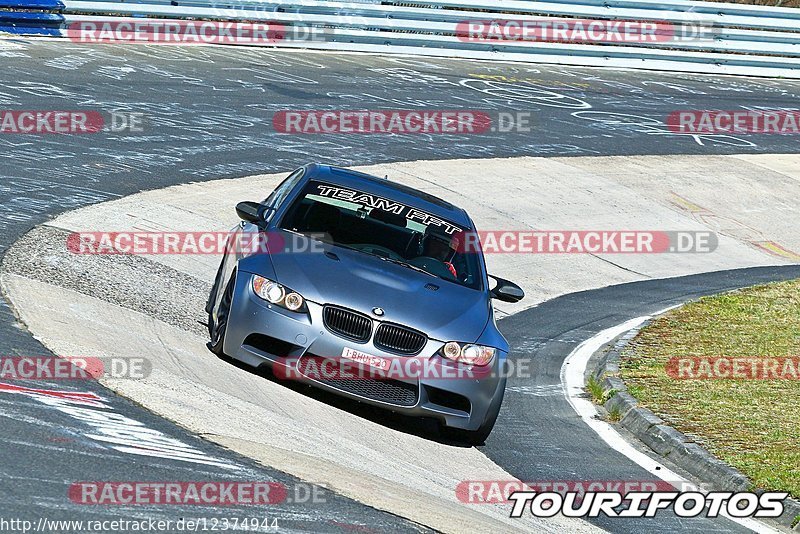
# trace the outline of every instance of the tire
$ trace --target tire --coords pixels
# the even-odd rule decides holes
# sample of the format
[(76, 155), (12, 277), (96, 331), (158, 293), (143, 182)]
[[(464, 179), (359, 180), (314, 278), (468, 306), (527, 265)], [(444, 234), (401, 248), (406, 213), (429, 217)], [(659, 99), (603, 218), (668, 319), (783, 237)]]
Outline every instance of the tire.
[[(205, 308), (206, 313), (211, 313), (221, 281), (223, 275), (225, 262), (225, 258), (223, 258), (220, 264), (216, 273), (212, 290), (209, 294)], [(210, 326), (210, 320), (207, 324)]]
[(209, 311), (208, 320), (208, 324), (210, 340), (207, 346), (211, 352), (221, 357), (225, 356), (223, 348), (233, 296), (235, 286), (236, 272), (234, 271), (226, 287), (217, 311), (217, 319), (215, 322), (212, 315), (213, 309)]

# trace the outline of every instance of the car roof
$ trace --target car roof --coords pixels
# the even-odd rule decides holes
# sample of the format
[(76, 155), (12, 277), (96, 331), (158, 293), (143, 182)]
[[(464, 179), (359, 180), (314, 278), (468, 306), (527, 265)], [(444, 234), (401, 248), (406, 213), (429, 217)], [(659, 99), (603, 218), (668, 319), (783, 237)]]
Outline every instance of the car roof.
[(356, 171), (333, 166), (317, 164), (308, 164), (305, 177), (309, 180), (318, 180), (398, 201), (433, 215), (465, 227), (471, 227), (472, 223), (465, 210), (433, 195), (405, 185), (393, 182), (387, 179)]

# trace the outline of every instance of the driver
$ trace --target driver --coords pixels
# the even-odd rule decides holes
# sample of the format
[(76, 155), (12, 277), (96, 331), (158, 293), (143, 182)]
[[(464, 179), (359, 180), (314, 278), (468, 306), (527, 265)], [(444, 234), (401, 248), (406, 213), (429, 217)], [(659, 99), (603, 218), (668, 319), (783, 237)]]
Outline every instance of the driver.
[(457, 272), (452, 260), (459, 245), (460, 241), (457, 234), (452, 237), (434, 233), (430, 225), (426, 230), (422, 243), (422, 256), (430, 257), (440, 261), (445, 265), (454, 278), (458, 278)]

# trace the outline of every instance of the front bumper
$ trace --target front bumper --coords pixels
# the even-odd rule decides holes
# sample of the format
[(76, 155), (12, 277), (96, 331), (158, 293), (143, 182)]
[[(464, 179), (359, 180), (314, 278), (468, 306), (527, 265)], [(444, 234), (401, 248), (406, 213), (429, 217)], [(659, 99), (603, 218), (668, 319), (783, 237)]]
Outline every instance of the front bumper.
[[(302, 381), (339, 395), (408, 415), (436, 418), (449, 427), (467, 430), (478, 430), (496, 399), (503, 394), (505, 379), (500, 376), (506, 354), (499, 352), (490, 366), (478, 370), (473, 374), (466, 373), (463, 365), (436, 356), (444, 342), (430, 339), (417, 356), (403, 357), (386, 352), (373, 344), (371, 339), (363, 343), (348, 340), (327, 330), (323, 323), (322, 305), (307, 301), (308, 313), (296, 313), (268, 303), (254, 294), (251, 284), (252, 274), (240, 272), (237, 278), (224, 344), (225, 353), (235, 359), (255, 367), (266, 364), (274, 369), (276, 375)], [(400, 371), (383, 380), (368, 378), (372, 367), (349, 361), (343, 365), (340, 358), (345, 347), (387, 360), (395, 360)], [(337, 370), (352, 368), (353, 373), (333, 376), (328, 373), (309, 373), (308, 369), (319, 369), (326, 359), (337, 360)], [(373, 320), (373, 335), (380, 321)]]

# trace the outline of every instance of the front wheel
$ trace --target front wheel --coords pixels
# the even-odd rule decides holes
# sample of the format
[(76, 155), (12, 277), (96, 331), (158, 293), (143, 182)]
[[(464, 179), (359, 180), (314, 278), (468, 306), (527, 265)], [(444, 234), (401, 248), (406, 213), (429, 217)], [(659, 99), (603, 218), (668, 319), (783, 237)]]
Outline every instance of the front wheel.
[(208, 322), (210, 341), (207, 345), (210, 351), (219, 356), (224, 356), (223, 346), (229, 318), (233, 296), (235, 284), (236, 273), (234, 272), (229, 280), (219, 304), (217, 311), (217, 317), (214, 321), (213, 314), (213, 309), (209, 311)]

